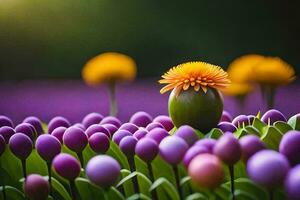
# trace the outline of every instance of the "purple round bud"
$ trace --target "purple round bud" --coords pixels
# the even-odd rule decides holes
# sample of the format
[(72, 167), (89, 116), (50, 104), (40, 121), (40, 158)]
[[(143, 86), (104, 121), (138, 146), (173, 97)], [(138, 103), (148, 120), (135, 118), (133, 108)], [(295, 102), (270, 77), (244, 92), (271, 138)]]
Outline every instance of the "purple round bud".
[(300, 189), (299, 191), (300, 185), (300, 165), (298, 165), (296, 166), (290, 170), (285, 180), (285, 191), (287, 192), (288, 198), (292, 200), (293, 199), (300, 199)]
[(189, 147), (185, 140), (180, 137), (176, 136), (168, 136), (164, 138), (159, 145), (159, 152), (161, 157), (168, 163), (172, 165), (176, 165), (180, 163)]
[(201, 139), (197, 141), (194, 145), (195, 146), (203, 146), (207, 148), (208, 149), (209, 153), (213, 153), (213, 149), (214, 147), (217, 142), (215, 139), (209, 138), (203, 138), (205, 139)]
[(82, 123), (85, 128), (87, 128), (92, 125), (95, 124), (99, 124), (102, 120), (104, 118), (101, 114), (93, 112), (94, 113), (90, 113), (83, 118)]
[(92, 125), (88, 128), (87, 129), (85, 132), (85, 134), (89, 137), (91, 137), (94, 133), (101, 132), (105, 134), (110, 138), (111, 136), (109, 131), (101, 125), (95, 124), (93, 125)]
[(55, 171), (62, 177), (66, 179), (71, 181), (75, 180), (75, 178), (79, 176), (81, 168), (80, 163), (76, 158), (68, 154), (64, 153), (59, 153), (54, 159), (52, 163), (52, 165)]
[(237, 129), (231, 122), (220, 122), (217, 127), (218, 128), (223, 132), (223, 133), (228, 132), (234, 133)]
[(266, 148), (265, 144), (261, 141), (259, 137), (255, 135), (245, 135), (247, 136), (243, 136), (239, 141), (241, 146), (242, 152), (242, 158), (245, 162), (246, 161), (253, 155), (257, 152)]
[(256, 117), (257, 116), (252, 115), (248, 115), (249, 123), (252, 124), (253, 124), (254, 120)]
[(271, 150), (261, 150), (255, 154), (248, 160), (247, 165), (247, 171), (250, 178), (255, 182), (269, 189), (272, 189), (278, 186), (283, 183), (284, 180), (289, 169), (289, 164), (287, 159), (281, 154), (275, 151)]
[(133, 157), (135, 154), (135, 147), (138, 141), (134, 136), (124, 136), (126, 137), (122, 138), (119, 144), (119, 146), (122, 152), (128, 157)]
[(131, 123), (125, 123), (118, 129), (121, 130), (126, 130), (132, 133), (133, 134), (134, 133), (139, 129), (135, 124)]
[(48, 133), (52, 133), (53, 130), (58, 127), (65, 127), (67, 128), (71, 126), (70, 122), (65, 118), (60, 116), (56, 116), (58, 117), (54, 117), (53, 120), (52, 118), (48, 124)]
[(33, 142), (36, 135), (36, 131), (34, 127), (30, 124), (26, 123), (22, 123), (18, 125), (15, 128), (15, 132), (17, 132), (22, 133), (26, 135), (30, 138), (31, 138), (31, 139)]
[(119, 145), (120, 141), (126, 136), (132, 136), (132, 133), (126, 130), (119, 130), (116, 132), (115, 133), (112, 138), (112, 141)]
[(6, 144), (4, 137), (1, 135), (0, 136), (0, 156), (4, 153)]
[(98, 155), (100, 156), (96, 156), (89, 160), (86, 167), (86, 174), (89, 180), (100, 187), (107, 188), (115, 184), (119, 177), (121, 168), (118, 162), (113, 158), (109, 156), (105, 155)]
[(176, 136), (180, 137), (185, 140), (188, 145), (191, 146), (198, 140), (198, 137), (195, 131), (192, 127), (187, 125), (182, 125), (184, 126), (179, 127), (174, 134)]
[(81, 129), (81, 130), (85, 131), (86, 129), (84, 125), (80, 123), (75, 123), (77, 124), (72, 125), (72, 127), (76, 127)]
[(232, 121), (232, 117), (230, 113), (224, 110), (222, 113), (221, 119), (220, 122), (231, 122)]
[(65, 127), (58, 127), (54, 129), (51, 134), (52, 135), (57, 138), (60, 142), (62, 145), (63, 143), (63, 138), (64, 132), (68, 129)]
[(43, 126), (42, 128), (42, 123), (40, 119), (34, 116), (30, 116), (26, 118), (23, 121), (23, 123), (28, 123), (32, 125), (35, 129), (37, 133), (37, 135), (40, 135), (44, 133)]
[(168, 116), (162, 115), (160, 115), (156, 117), (153, 121), (153, 122), (157, 122), (163, 125), (166, 130), (169, 131), (173, 129), (174, 127), (174, 125), (170, 117)]
[(0, 116), (0, 127), (6, 126), (13, 127), (14, 127), (12, 120), (5, 116), (1, 115)]
[(233, 137), (235, 136), (231, 134), (225, 134), (219, 138), (215, 146), (214, 145), (213, 153), (217, 156), (225, 163), (228, 165), (232, 166), (237, 162), (238, 162), (241, 157), (241, 147), (237, 138)]
[(237, 127), (242, 127), (243, 125), (246, 126), (250, 124), (249, 119), (246, 115), (238, 115), (240, 116), (235, 117), (232, 122), (233, 125)]
[(99, 132), (94, 134), (88, 139), (88, 141), (90, 146), (93, 151), (97, 153), (104, 153), (109, 150), (110, 145), (110, 141), (107, 135), (103, 133)]
[(36, 174), (32, 174), (28, 176), (27, 176), (23, 186), (24, 188), (24, 192), (27, 197), (32, 200), (47, 200), (50, 190), (49, 182), (43, 177), (40, 175)]
[(283, 114), (279, 111), (274, 109), (272, 109), (268, 111), (261, 117), (261, 121), (265, 122), (264, 123), (272, 125), (274, 123), (278, 121), (281, 121), (286, 122), (287, 120)]
[(0, 136), (1, 134), (4, 138), (7, 144), (8, 144), (10, 137), (15, 134), (15, 130), (11, 127), (7, 126), (4, 126), (0, 128)]
[(140, 129), (136, 131), (133, 135), (135, 137), (139, 140), (144, 137), (148, 134), (148, 131), (146, 129), (142, 128), (140, 128)]
[(17, 157), (22, 160), (25, 160), (31, 153), (33, 148), (33, 144), (31, 139), (26, 135), (22, 133), (17, 133), (12, 136), (11, 137), (9, 141), (9, 147), (13, 154)]
[(157, 142), (158, 145), (162, 140), (163, 139), (168, 136), (169, 136), (169, 133), (164, 129), (160, 128), (156, 128), (154, 129), (153, 129), (150, 131), (149, 132), (146, 136), (147, 137), (153, 139)]
[(286, 156), (289, 161), (290, 161), (291, 165), (295, 165), (299, 163), (300, 163), (300, 131), (299, 131), (291, 130), (293, 131), (289, 131), (282, 137), (279, 148), (279, 152)]
[(152, 122), (152, 116), (145, 112), (141, 111), (139, 112), (137, 112), (131, 116), (130, 121), (130, 123), (132, 123), (140, 127), (145, 127), (150, 123)]
[(192, 146), (192, 147), (188, 149), (188, 150), (185, 154), (183, 160), (183, 164), (184, 164), (187, 169), (188, 167), (188, 166), (192, 159), (198, 155), (204, 153), (209, 153), (208, 149), (204, 146)]
[(159, 151), (158, 146), (158, 145), (155, 140), (154, 140), (150, 138), (145, 138), (147, 137), (140, 139), (137, 143), (135, 148), (135, 152), (140, 158), (146, 162), (150, 163), (157, 155)]
[(74, 127), (69, 127), (65, 132), (63, 136), (63, 143), (71, 150), (78, 153), (82, 152), (88, 143), (88, 139), (85, 133), (81, 129)]
[(119, 129), (114, 125), (112, 124), (104, 124), (101, 126), (108, 130), (111, 136)]
[(165, 129), (165, 127), (161, 124), (158, 122), (153, 122), (149, 124), (148, 124), (146, 128), (147, 131), (150, 131), (156, 128), (160, 128)]
[(58, 155), (61, 151), (61, 144), (57, 138), (49, 134), (44, 134), (42, 135), (41, 135), (37, 138), (35, 146), (38, 153), (42, 158), (44, 160), (47, 162), (51, 162), (57, 154)]
[(116, 126), (118, 128), (120, 127), (122, 123), (121, 122), (118, 118), (112, 116), (108, 116), (104, 118), (103, 118), (101, 122), (100, 123), (101, 125), (106, 124), (112, 124)]

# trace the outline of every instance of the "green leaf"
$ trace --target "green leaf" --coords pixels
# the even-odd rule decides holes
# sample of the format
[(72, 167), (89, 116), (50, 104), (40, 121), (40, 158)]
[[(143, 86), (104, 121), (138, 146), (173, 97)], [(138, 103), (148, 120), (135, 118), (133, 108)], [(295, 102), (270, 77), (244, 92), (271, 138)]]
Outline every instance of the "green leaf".
[(123, 195), (115, 188), (114, 187), (110, 187), (109, 191), (108, 192), (108, 199), (106, 200), (123, 200), (125, 199)]
[(252, 126), (258, 130), (261, 134), (263, 133), (263, 129), (267, 126), (266, 124), (256, 117), (253, 122), (253, 125)]
[(117, 185), (116, 188), (123, 187), (125, 194), (125, 196), (129, 196), (133, 194), (134, 194), (134, 189), (133, 182), (131, 181), (127, 181), (125, 180), (129, 178), (128, 177), (131, 173), (130, 171), (126, 169), (122, 169), (121, 172), (122, 178)]
[(174, 125), (173, 130), (172, 128), (169, 132), (170, 135), (173, 135), (176, 131), (177, 129)]
[(282, 137), (283, 136), (281, 132), (276, 128), (273, 126), (268, 126), (270, 127), (265, 127), (263, 135), (261, 136), (261, 140), (266, 144), (268, 148), (275, 150), (278, 150), (279, 145)]
[(213, 128), (207, 135), (206, 137), (210, 138), (217, 139), (223, 135), (222, 131), (221, 130), (217, 128)]
[(256, 135), (260, 137), (260, 133), (258, 129), (257, 129), (253, 126), (247, 126), (243, 129), (248, 133), (246, 134), (251, 134)]
[(218, 197), (220, 199), (225, 200), (229, 200), (231, 195), (230, 191), (226, 186), (222, 185), (221, 186), (215, 189), (214, 192), (217, 198)]
[(158, 188), (162, 188), (165, 193), (169, 198), (170, 199), (175, 200), (179, 200), (180, 198), (175, 187), (174, 187), (172, 183), (169, 182), (166, 178), (162, 177), (160, 178), (159, 178), (154, 182), (150, 188), (150, 191), (157, 190)]
[(123, 169), (127, 169), (129, 170), (130, 168), (127, 158), (119, 148), (114, 142), (110, 142), (110, 147), (107, 153), (108, 154), (112, 156), (119, 161), (119, 162)]
[(252, 194), (248, 192), (242, 191), (238, 189), (236, 189), (234, 193), (235, 195), (235, 199), (238, 200), (257, 200), (257, 198)]
[[(23, 193), (19, 190), (18, 189), (11, 186), (5, 186), (6, 198), (8, 200), (24, 200), (24, 198), (25, 198)], [(3, 196), (2, 194), (3, 188), (1, 185), (0, 190), (0, 199), (3, 200)]]
[(47, 170), (47, 165), (45, 161), (40, 157), (36, 150), (37, 149), (33, 149), (31, 154), (30, 155), (27, 159), (26, 161), (27, 173), (28, 174), (36, 173), (41, 175), (44, 176), (48, 175)]
[(248, 135), (248, 134), (245, 128), (240, 128), (235, 132), (234, 133), (235, 137), (240, 138), (246, 135)]
[[(65, 188), (59, 181), (52, 177), (51, 179), (52, 183), (52, 188), (54, 197), (55, 196), (59, 196), (60, 198), (58, 199), (67, 200), (71, 200), (71, 198), (69, 194)], [(44, 176), (47, 178), (48, 180), (48, 176)]]
[(300, 132), (300, 118), (298, 117), (296, 116), (298, 115), (296, 115), (292, 116), (288, 121), (288, 124), (295, 130), (299, 130)]
[(186, 197), (186, 200), (208, 200), (208, 198), (204, 195), (200, 193), (196, 193), (192, 194)]
[(294, 129), (287, 123), (280, 121), (278, 121), (274, 123), (274, 126), (283, 134), (284, 134), (289, 131)]
[(127, 200), (151, 200), (151, 198), (143, 194), (135, 194), (127, 198)]
[(204, 134), (200, 131), (196, 129), (194, 129), (196, 134), (198, 137), (198, 139), (201, 139), (205, 137), (205, 134)]
[(182, 178), (180, 182), (181, 187), (182, 186), (188, 183), (190, 183), (188, 182), (192, 179), (191, 178), (190, 176), (186, 176)]
[(158, 155), (152, 162), (153, 174), (155, 179), (162, 177), (166, 178), (171, 184), (176, 185), (175, 175), (173, 170), (171, 166), (163, 160), (162, 160), (160, 156)]
[(81, 198), (81, 199), (85, 200), (86, 199), (103, 199), (104, 197), (103, 190), (93, 185), (88, 179), (82, 178), (76, 178), (75, 182), (76, 186), (77, 189)]

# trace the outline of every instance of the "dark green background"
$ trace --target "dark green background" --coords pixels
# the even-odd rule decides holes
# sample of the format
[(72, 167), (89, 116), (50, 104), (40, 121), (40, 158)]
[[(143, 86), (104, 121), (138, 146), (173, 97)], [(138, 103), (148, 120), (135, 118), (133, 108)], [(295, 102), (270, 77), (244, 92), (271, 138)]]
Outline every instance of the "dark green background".
[(25, 79), (80, 78), (81, 68), (88, 59), (104, 51), (116, 51), (126, 53), (134, 58), (138, 64), (139, 70), (139, 77), (157, 77), (173, 65), (190, 60), (202, 60), (226, 67), (235, 57), (248, 53), (257, 53), (282, 57), (300, 71), (300, 44), (299, 40), (300, 26), (299, 1), (271, 0), (226, 0), (199, 0), (183, 1), (175, 0), (171, 1), (155, 0), (0, 0), (0, 80)]

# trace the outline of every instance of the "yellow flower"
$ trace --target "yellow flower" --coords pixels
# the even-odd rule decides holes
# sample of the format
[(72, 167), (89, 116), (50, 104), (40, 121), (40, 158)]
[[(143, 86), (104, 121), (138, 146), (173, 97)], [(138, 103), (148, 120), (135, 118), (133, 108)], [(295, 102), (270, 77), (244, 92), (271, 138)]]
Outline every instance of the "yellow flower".
[(98, 85), (104, 82), (109, 82), (122, 81), (133, 80), (136, 75), (136, 64), (132, 58), (128, 56), (118, 53), (112, 52), (108, 52), (99, 55), (93, 58), (87, 62), (83, 68), (82, 72), (82, 76), (85, 82), (90, 85)]
[(230, 79), (231, 81), (239, 83), (244, 83), (252, 80), (253, 78), (253, 68), (258, 65), (258, 63), (264, 60), (264, 56), (253, 54), (248, 54), (250, 55), (245, 55), (238, 58), (233, 61), (229, 66), (227, 71)]
[(253, 80), (261, 84), (272, 85), (276, 86), (281, 85), (287, 84), (294, 80), (296, 78), (295, 73), (293, 67), (281, 59), (277, 57), (265, 57), (265, 59), (264, 59), (257, 64), (253, 70)]
[(192, 86), (197, 93), (201, 89), (206, 93), (208, 87), (211, 88), (220, 89), (224, 88), (229, 85), (230, 81), (227, 77), (227, 74), (221, 67), (210, 64), (203, 62), (190, 62), (182, 64), (172, 68), (166, 73), (161, 77), (164, 79), (159, 80), (159, 83), (168, 84), (159, 91), (162, 93), (164, 93), (170, 90), (175, 89), (176, 96), (180, 95), (181, 90), (188, 90)]
[(253, 89), (251, 85), (246, 83), (241, 83), (231, 82), (231, 84), (226, 88), (221, 91), (226, 95), (231, 96), (243, 96), (247, 94), (253, 90), (251, 89)]

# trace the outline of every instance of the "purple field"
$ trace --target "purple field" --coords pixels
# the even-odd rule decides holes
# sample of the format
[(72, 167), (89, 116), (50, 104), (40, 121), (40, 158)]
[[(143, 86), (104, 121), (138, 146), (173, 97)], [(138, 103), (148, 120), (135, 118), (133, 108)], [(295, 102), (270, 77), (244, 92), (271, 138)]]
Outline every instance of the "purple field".
[[(86, 86), (82, 81), (34, 81), (12, 82), (0, 83), (0, 91), (1, 95), (0, 102), (0, 115), (6, 115), (11, 118), (17, 123), (29, 115), (34, 115), (46, 122), (55, 116), (60, 115), (66, 117), (73, 123), (80, 121), (88, 112), (98, 112), (104, 115), (108, 115), (109, 104), (106, 87), (93, 88)], [(167, 114), (167, 108), (168, 94), (162, 95), (159, 92), (160, 86), (155, 80), (139, 81), (133, 83), (120, 85), (117, 89), (117, 97), (119, 105), (119, 112), (118, 116), (123, 122), (127, 121), (134, 112), (142, 110), (148, 112), (154, 116), (161, 114)], [(289, 86), (279, 89), (276, 97), (275, 108), (280, 110), (288, 117), (300, 111), (300, 83), (296, 83)], [(246, 101), (243, 114), (255, 114), (260, 110), (265, 111), (264, 107), (262, 103), (260, 94), (257, 90), (249, 95)], [(232, 97), (224, 97), (225, 109), (232, 113), (234, 116), (241, 112), (237, 103)]]

